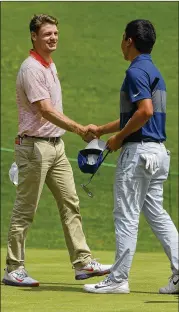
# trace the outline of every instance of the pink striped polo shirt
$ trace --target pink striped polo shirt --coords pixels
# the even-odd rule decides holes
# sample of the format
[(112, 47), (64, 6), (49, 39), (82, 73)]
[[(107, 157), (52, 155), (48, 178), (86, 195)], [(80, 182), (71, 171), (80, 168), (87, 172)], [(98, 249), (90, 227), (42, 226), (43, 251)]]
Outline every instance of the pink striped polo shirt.
[(18, 109), (18, 116), (19, 120), (18, 133), (21, 136), (26, 135), (30, 136), (43, 137), (56, 137), (61, 136), (65, 133), (64, 129), (58, 127), (42, 117), (37, 108), (33, 103), (40, 100), (46, 99), (50, 99), (53, 107), (59, 112), (63, 113), (62, 100), (62, 95), (60, 82), (58, 78), (55, 64), (51, 61), (49, 64), (39, 55), (34, 51), (30, 50), (30, 55), (22, 64), (18, 73), (16, 83), (16, 98)]

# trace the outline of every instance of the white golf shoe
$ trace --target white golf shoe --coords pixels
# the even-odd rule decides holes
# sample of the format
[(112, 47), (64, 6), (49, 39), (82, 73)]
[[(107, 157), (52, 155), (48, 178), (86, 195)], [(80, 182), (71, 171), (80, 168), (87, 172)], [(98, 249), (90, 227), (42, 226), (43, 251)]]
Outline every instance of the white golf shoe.
[(169, 281), (168, 285), (159, 289), (159, 293), (162, 294), (178, 294), (179, 292), (179, 275), (172, 275), (169, 280)]
[(5, 272), (5, 274), (3, 279), (2, 282), (3, 283), (6, 285), (13, 286), (31, 287), (35, 287), (39, 286), (39, 282), (35, 280), (28, 276), (28, 275), (25, 269), (24, 268), (20, 268), (16, 270), (9, 272), (8, 271), (6, 267)]
[(130, 293), (130, 291), (128, 281), (124, 281), (120, 283), (113, 282), (110, 278), (109, 276), (104, 279), (104, 280), (97, 284), (86, 284), (83, 289), (88, 292), (92, 293), (107, 294), (107, 293), (112, 294), (117, 294), (121, 293), (126, 294)]
[(111, 270), (112, 265), (104, 265), (99, 263), (95, 260), (92, 260), (92, 261), (83, 267), (79, 269), (75, 269), (75, 279), (77, 280), (81, 280), (90, 278), (96, 276), (102, 276), (110, 273), (110, 268)]

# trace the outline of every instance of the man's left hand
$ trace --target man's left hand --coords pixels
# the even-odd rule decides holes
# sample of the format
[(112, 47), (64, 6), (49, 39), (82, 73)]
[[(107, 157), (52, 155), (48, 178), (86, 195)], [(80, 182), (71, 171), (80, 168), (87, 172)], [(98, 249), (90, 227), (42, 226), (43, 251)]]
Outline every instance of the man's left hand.
[(113, 151), (117, 151), (122, 145), (123, 139), (124, 138), (120, 137), (120, 133), (118, 133), (114, 135), (109, 138), (106, 144), (106, 145), (111, 152)]

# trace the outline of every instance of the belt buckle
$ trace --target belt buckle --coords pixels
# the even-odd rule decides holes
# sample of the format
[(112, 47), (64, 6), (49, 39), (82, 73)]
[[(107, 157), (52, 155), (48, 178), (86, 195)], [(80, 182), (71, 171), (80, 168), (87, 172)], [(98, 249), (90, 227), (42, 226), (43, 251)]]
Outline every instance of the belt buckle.
[(57, 137), (49, 137), (48, 140), (48, 142), (52, 142), (53, 144), (57, 143), (59, 138)]
[(49, 137), (49, 141), (47, 142), (52, 142), (54, 145), (57, 141), (57, 137)]
[(53, 137), (49, 137), (48, 139), (48, 143), (52, 143), (50, 142), (54, 143), (54, 138)]

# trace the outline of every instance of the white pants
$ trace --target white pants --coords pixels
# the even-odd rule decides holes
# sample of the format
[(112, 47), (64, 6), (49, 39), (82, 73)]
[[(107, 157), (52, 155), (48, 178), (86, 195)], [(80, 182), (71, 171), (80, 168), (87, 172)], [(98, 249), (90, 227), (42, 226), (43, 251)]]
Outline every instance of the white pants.
[[(170, 156), (164, 145), (164, 144), (150, 142), (146, 143), (126, 143), (123, 147), (117, 163), (116, 174), (114, 186), (114, 217), (116, 241), (116, 259), (111, 272), (110, 276), (113, 281), (120, 282), (129, 278), (128, 277), (136, 247), (139, 220), (140, 212), (143, 212), (148, 223), (156, 236), (160, 241), (170, 261), (173, 274), (178, 274), (178, 232), (168, 213), (163, 208), (163, 182), (167, 179), (170, 163)], [(153, 174), (145, 168), (145, 161), (139, 156), (144, 153), (147, 154), (155, 154), (159, 163), (159, 168), (157, 172)]]

